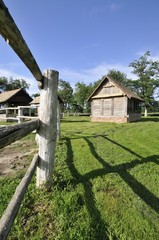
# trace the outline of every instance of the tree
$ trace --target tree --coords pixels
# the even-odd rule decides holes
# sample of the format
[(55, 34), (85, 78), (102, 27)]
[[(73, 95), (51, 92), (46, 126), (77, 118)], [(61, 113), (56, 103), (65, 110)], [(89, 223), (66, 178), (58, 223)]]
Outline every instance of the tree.
[(103, 76), (102, 78), (96, 81), (92, 84), (92, 89), (91, 93), (90, 94), (94, 91), (93, 90), (95, 90), (102, 80)]
[(109, 75), (107, 76), (122, 83), (126, 86), (128, 85), (128, 79), (126, 74), (120, 71), (113, 69), (111, 70), (109, 70), (107, 75)]
[(64, 103), (64, 109), (66, 110), (70, 110), (73, 100), (73, 90), (69, 82), (65, 81), (61, 79), (59, 81), (58, 89), (58, 93), (60, 97), (61, 97)]
[(147, 109), (154, 101), (154, 95), (155, 91), (159, 86), (159, 63), (158, 61), (154, 61), (151, 59), (150, 58), (150, 51), (147, 51), (146, 53), (137, 60), (133, 61), (129, 66), (133, 68), (133, 70), (132, 72), (137, 75), (138, 79), (133, 81), (132, 82), (132, 87), (136, 90), (138, 94), (144, 101), (145, 112), (145, 116), (147, 116)]
[(8, 79), (5, 77), (0, 77), (0, 93), (6, 91), (6, 87), (8, 83)]
[(91, 83), (87, 85), (83, 82), (77, 82), (75, 85), (75, 87), (74, 98), (77, 104), (79, 105), (82, 112), (90, 112), (90, 103), (87, 102), (87, 100), (89, 96), (93, 90), (93, 84)]
[(9, 80), (7, 88), (7, 90), (12, 90), (20, 88), (27, 89), (29, 89), (30, 85), (31, 84), (29, 84), (23, 79), (13, 79), (12, 76)]
[(87, 94), (87, 87), (85, 83), (83, 82), (77, 82), (75, 85), (75, 89), (74, 96), (76, 102), (81, 108), (82, 113), (84, 109), (86, 104)]
[(30, 84), (29, 84), (23, 79), (13, 79), (12, 77), (8, 78), (4, 77), (0, 77), (0, 92), (8, 91), (20, 88), (27, 89), (29, 89)]
[(116, 80), (124, 85), (133, 91), (137, 93), (138, 91), (138, 89), (134, 84), (131, 78), (130, 80), (125, 73), (118, 70), (112, 69), (113, 70), (109, 70), (107, 75), (109, 75), (107, 76), (115, 80)]
[(36, 94), (32, 94), (31, 97), (34, 98), (41, 96), (40, 95), (40, 93), (34, 93)]

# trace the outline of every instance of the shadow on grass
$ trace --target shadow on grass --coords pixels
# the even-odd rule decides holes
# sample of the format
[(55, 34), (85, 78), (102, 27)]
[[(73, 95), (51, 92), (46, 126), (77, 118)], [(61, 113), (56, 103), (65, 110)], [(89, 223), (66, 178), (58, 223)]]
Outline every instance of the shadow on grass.
[(67, 150), (67, 164), (70, 171), (74, 179), (71, 183), (75, 184), (82, 183), (84, 188), (84, 195), (87, 209), (89, 213), (91, 220), (90, 226), (91, 232), (91, 239), (95, 239), (97, 240), (102, 239), (100, 240), (105, 240), (109, 239), (107, 233), (107, 228), (106, 224), (102, 219), (100, 212), (96, 207), (96, 205), (94, 195), (92, 190), (92, 186), (91, 182), (78, 172), (74, 165), (73, 158), (73, 152), (71, 142), (72, 141), (68, 138), (66, 138)]
[(140, 121), (143, 122), (149, 122), (147, 121), (154, 122), (159, 122), (159, 117), (142, 117)]
[(112, 166), (99, 156), (93, 144), (90, 140), (92, 136), (88, 136), (82, 137), (87, 143), (93, 156), (97, 159), (96, 160), (102, 164), (103, 168), (96, 169), (89, 172), (83, 175), (78, 172), (74, 165), (73, 156), (74, 156), (71, 143), (71, 139), (66, 138), (67, 150), (67, 164), (70, 171), (73, 177), (71, 183), (75, 185), (82, 183), (84, 187), (85, 192), (85, 196), (86, 206), (88, 211), (91, 218), (91, 229), (94, 229), (93, 235), (91, 239), (108, 239), (107, 230), (108, 225), (103, 221), (100, 213), (96, 206), (94, 195), (92, 189), (91, 179), (95, 179), (99, 176), (103, 176), (110, 173), (117, 173), (128, 185), (133, 191), (137, 195), (148, 205), (159, 214), (159, 198), (152, 193), (141, 183), (132, 176), (128, 171), (128, 170), (133, 168), (138, 165), (143, 164), (150, 162), (154, 162), (155, 164), (159, 164), (159, 155), (154, 155), (144, 158), (130, 149), (118, 143), (104, 135), (98, 135), (111, 143), (120, 147), (134, 155), (137, 159), (127, 163), (117, 164), (119, 165)]
[(92, 142), (86, 137), (84, 138), (87, 143), (89, 147), (91, 152), (97, 160), (98, 161), (103, 165), (103, 169), (95, 170), (84, 175), (87, 179), (94, 178), (110, 173), (118, 173), (121, 178), (125, 181), (134, 192), (136, 194), (147, 204), (154, 210), (158, 213), (159, 213), (159, 198), (158, 198), (153, 194), (142, 184), (133, 177), (127, 170), (131, 169), (136, 166), (140, 164), (142, 164), (150, 162), (154, 162), (155, 164), (159, 164), (159, 156), (157, 155), (153, 155), (146, 158), (143, 158), (141, 155), (137, 154), (131, 150), (112, 140), (105, 136), (101, 136), (103, 137), (107, 140), (121, 147), (132, 154), (141, 159), (141, 160), (135, 159), (137, 160), (132, 161), (129, 163), (125, 163), (114, 166), (112, 166), (109, 164), (105, 162), (105, 160), (100, 157), (96, 151), (94, 146)]

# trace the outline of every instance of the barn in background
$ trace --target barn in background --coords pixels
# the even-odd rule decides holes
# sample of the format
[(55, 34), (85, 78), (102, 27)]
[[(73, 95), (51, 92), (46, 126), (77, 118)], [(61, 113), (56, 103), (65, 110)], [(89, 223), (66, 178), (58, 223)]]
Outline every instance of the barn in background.
[[(0, 93), (0, 107), (2, 111), (0, 111), (0, 121), (8, 121), (13, 120), (13, 118), (16, 118), (18, 114), (18, 109), (16, 109), (19, 106), (28, 106), (32, 99), (30, 96), (24, 89), (20, 88), (21, 89), (17, 89), (4, 92)], [(11, 108), (9, 107), (14, 107), (15, 109), (4, 109), (7, 108)], [(24, 115), (24, 112), (23, 113)], [(12, 120), (11, 119), (12, 117)]]
[(13, 90), (0, 93), (0, 107), (11, 107), (24, 106), (28, 106), (31, 101), (33, 100), (30, 96), (24, 89), (20, 88), (21, 89), (17, 89)]
[(87, 101), (91, 101), (91, 121), (94, 122), (115, 122), (120, 123), (137, 121), (141, 119), (141, 104), (143, 101), (138, 95), (117, 81), (110, 78), (106, 76), (105, 75), (100, 83), (90, 96)]

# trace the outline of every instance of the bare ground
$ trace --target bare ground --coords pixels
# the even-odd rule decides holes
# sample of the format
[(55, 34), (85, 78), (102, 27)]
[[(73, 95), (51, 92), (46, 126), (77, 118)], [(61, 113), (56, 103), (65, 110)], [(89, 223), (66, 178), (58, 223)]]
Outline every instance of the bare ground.
[(32, 159), (34, 155), (37, 151), (37, 148), (36, 143), (30, 140), (25, 140), (21, 141), (17, 141), (0, 150), (0, 177), (3, 176), (10, 176), (15, 174), (20, 170), (27, 168), (28, 168)]

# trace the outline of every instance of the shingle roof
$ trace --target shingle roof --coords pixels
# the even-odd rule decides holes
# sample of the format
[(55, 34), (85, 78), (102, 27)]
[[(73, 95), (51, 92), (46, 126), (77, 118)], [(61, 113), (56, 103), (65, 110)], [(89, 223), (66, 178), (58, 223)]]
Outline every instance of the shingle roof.
[(91, 99), (96, 92), (97, 90), (102, 84), (105, 80), (107, 80), (111, 82), (123, 92), (123, 94), (125, 94), (129, 99), (133, 98), (143, 102), (144, 100), (142, 99), (134, 92), (120, 82), (111, 78), (107, 76), (104, 76), (101, 81), (100, 83), (92, 93), (87, 100), (88, 102)]
[(20, 89), (17, 89), (5, 92), (1, 93), (0, 94), (0, 103), (3, 103), (7, 101), (20, 91), (21, 91), (21, 87)]

